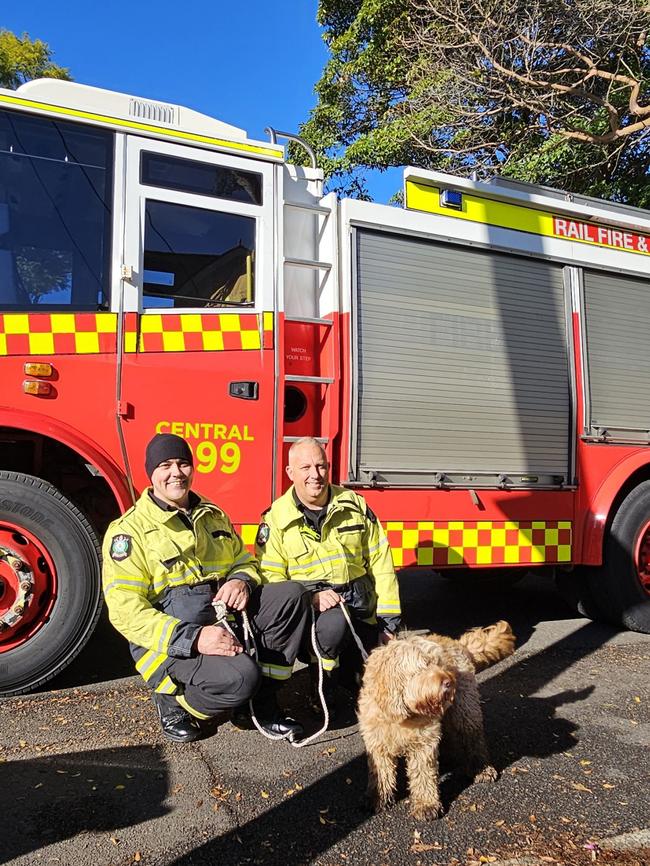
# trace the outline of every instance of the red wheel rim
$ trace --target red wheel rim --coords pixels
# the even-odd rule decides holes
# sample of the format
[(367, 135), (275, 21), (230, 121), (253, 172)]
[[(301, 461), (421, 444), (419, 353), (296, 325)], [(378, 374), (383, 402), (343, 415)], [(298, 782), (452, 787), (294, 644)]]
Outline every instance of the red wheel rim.
[[(39, 539), (22, 527), (2, 521), (0, 525), (0, 548), (9, 551), (11, 555), (22, 562), (33, 578), (33, 585), (23, 609), (13, 623), (0, 630), (0, 654), (15, 648), (28, 641), (47, 622), (56, 599), (57, 589), (57, 578), (53, 560), (46, 547)], [(21, 593), (19, 576), (6, 557), (0, 558), (0, 621), (15, 614), (15, 609)]]
[(638, 578), (641, 586), (645, 593), (650, 596), (650, 520), (643, 527), (638, 537), (635, 552), (635, 565)]

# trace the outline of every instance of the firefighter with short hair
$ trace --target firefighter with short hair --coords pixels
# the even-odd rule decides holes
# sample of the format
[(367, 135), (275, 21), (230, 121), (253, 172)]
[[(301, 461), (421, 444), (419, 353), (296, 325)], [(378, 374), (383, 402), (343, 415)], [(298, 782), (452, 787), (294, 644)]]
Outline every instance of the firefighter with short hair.
[[(262, 516), (256, 540), (256, 548), (263, 580), (270, 584), (289, 581), (299, 583), (309, 591), (316, 620), (316, 636), (325, 675), (326, 701), (334, 709), (333, 694), (338, 675), (339, 656), (348, 645), (354, 654), (349, 627), (340, 606), (344, 602), (351, 617), (355, 630), (367, 649), (393, 638), (399, 626), (401, 613), (398, 584), (387, 539), (379, 522), (360, 494), (329, 483), (329, 464), (322, 445), (314, 438), (302, 438), (291, 445), (286, 471), (293, 484)], [(348, 685), (354, 687), (354, 678), (349, 670), (343, 670)], [(312, 665), (312, 685), (315, 685), (318, 668)]]
[[(267, 732), (294, 740), (300, 738), (302, 727), (279, 710), (275, 695), (277, 685), (290, 676), (308, 616), (308, 605), (300, 587), (261, 586), (256, 559), (248, 553), (226, 514), (220, 508), (192, 491), (193, 455), (186, 440), (168, 433), (156, 435), (147, 445), (145, 467), (153, 485), (144, 491), (135, 506), (108, 526), (103, 545), (103, 589), (111, 622), (128, 640), (137, 669), (151, 688), (165, 738), (179, 742), (190, 742), (201, 736), (199, 721), (215, 718), (244, 704), (255, 695), (254, 706), (257, 719)], [(216, 598), (234, 613), (246, 610), (257, 642), (260, 666), (243, 649), (240, 631), (217, 620), (213, 602)]]

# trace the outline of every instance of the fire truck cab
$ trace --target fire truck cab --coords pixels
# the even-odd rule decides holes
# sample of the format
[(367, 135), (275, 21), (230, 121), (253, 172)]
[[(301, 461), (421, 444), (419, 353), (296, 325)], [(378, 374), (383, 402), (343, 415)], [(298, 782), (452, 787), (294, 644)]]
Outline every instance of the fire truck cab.
[(148, 485), (142, 460), (146, 443), (156, 431), (187, 437), (195, 454), (197, 489), (222, 505), (252, 546), (261, 512), (286, 488), (286, 449), (301, 436), (316, 436), (327, 449), (334, 481), (360, 490), (386, 527), (396, 567), (417, 566), (443, 571), (453, 579), (514, 580), (533, 567), (556, 571), (587, 615), (650, 632), (650, 415), (643, 398), (650, 390), (649, 213), (631, 207), (502, 180), (478, 182), (414, 168), (405, 169), (403, 209), (322, 195), (322, 172), (289, 164), (280, 145), (250, 140), (244, 131), (185, 108), (66, 82), (39, 80), (0, 95), (0, 695), (28, 691), (51, 679), (81, 651), (97, 621), (101, 606), (99, 540), (108, 523)]

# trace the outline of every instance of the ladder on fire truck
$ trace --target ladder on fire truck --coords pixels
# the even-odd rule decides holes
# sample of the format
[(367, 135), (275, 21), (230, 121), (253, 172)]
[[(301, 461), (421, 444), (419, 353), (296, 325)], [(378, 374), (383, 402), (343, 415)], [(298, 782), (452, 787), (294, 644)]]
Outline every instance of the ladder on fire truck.
[[(282, 344), (285, 354), (285, 415), (282, 439), (285, 449), (302, 436), (309, 435), (318, 439), (325, 447), (331, 460), (332, 443), (338, 432), (340, 409), (340, 395), (336, 383), (340, 381), (340, 331), (337, 259), (336, 197), (333, 193), (321, 199), (320, 181), (289, 184), (284, 203), (283, 277), (285, 314)], [(291, 361), (293, 344), (300, 341), (305, 372), (299, 372)], [(304, 408), (304, 420), (298, 416)], [(296, 406), (290, 405), (295, 398)]]

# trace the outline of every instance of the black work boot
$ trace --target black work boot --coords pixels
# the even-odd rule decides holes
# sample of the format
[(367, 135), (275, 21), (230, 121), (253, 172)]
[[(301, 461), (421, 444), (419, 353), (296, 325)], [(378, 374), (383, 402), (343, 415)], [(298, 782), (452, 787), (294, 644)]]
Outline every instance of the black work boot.
[[(323, 671), (322, 691), (327, 707), (330, 722), (335, 722), (338, 712), (336, 693), (339, 677), (339, 673), (338, 668), (331, 671)], [(324, 714), (322, 699), (319, 690), (319, 669), (318, 664), (310, 664), (309, 668), (310, 682), (310, 688), (309, 707), (313, 714), (322, 718)]]
[(201, 735), (197, 720), (182, 707), (178, 703), (173, 695), (167, 695), (154, 692), (153, 698), (160, 721), (164, 737), (170, 741), (185, 743), (197, 740)]
[(258, 723), (265, 732), (274, 736), (281, 736), (292, 743), (300, 740), (304, 733), (303, 726), (294, 719), (283, 712), (277, 703), (277, 692), (278, 684), (264, 676), (258, 694), (253, 698), (253, 709)]

